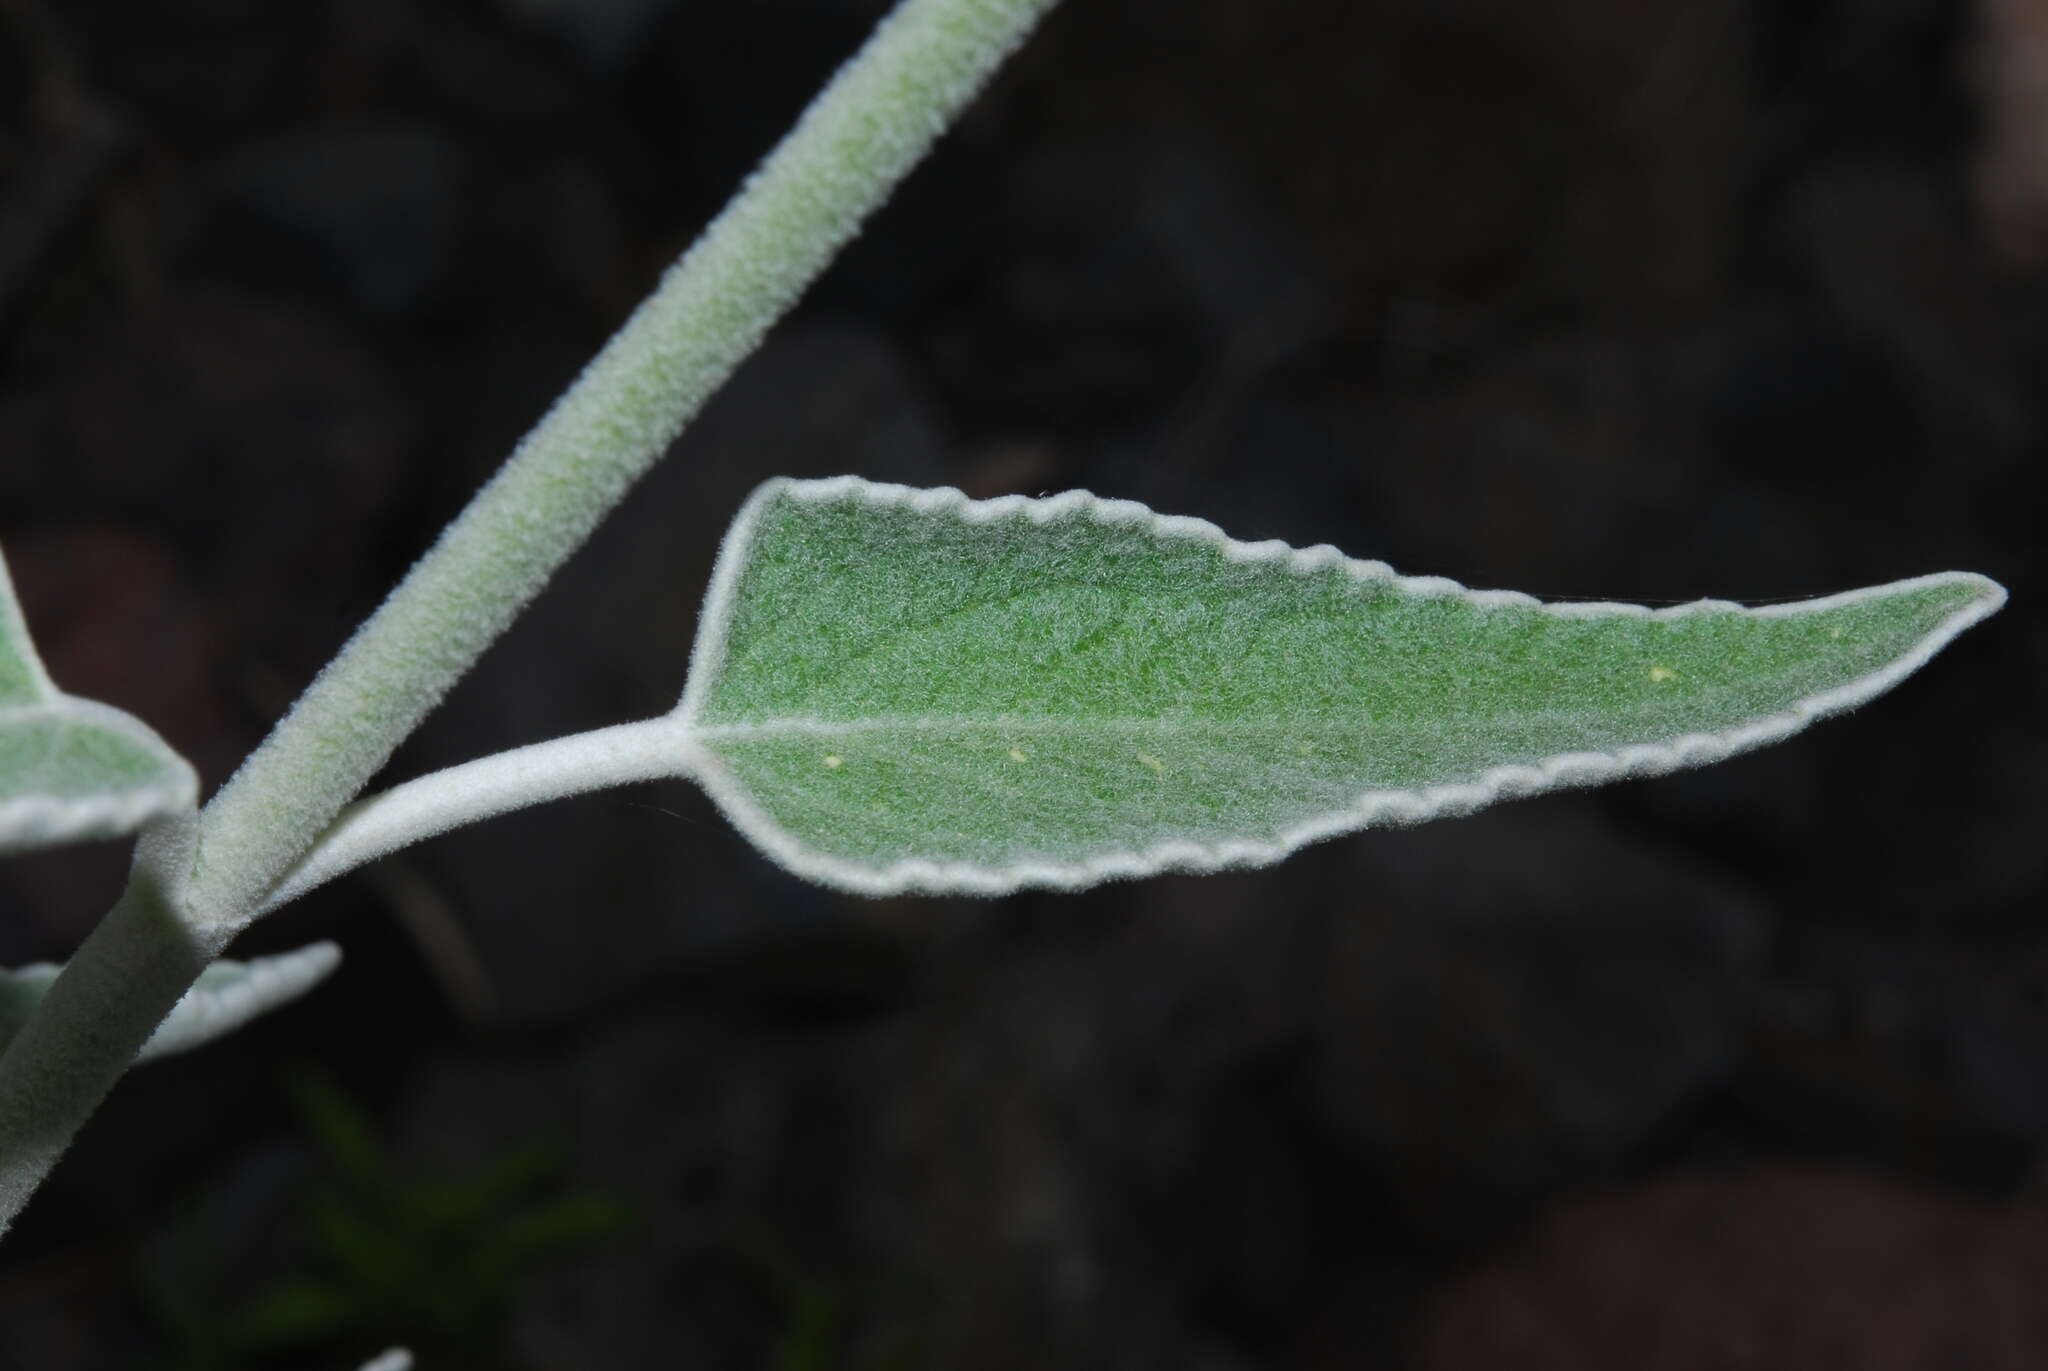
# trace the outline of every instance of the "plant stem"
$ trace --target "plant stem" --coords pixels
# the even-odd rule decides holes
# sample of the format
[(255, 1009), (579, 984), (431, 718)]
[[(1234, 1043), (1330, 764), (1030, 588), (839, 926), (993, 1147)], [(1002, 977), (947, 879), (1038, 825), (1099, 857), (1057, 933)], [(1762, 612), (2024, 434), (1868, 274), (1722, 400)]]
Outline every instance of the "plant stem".
[(235, 922), (247, 918), (269, 890), (635, 481), (918, 160), (1053, 0), (905, 0), (803, 115), (795, 129), (430, 550), (205, 809), (186, 907), (194, 918)]
[[(202, 812), (189, 856), (147, 888), (142, 876), (72, 962), (0, 1061), (0, 1232), (160, 1019), (396, 748), (575, 549), (910, 170), (1055, 0), (902, 0), (711, 225)], [(163, 920), (168, 907), (186, 927), (180, 943)]]
[(205, 967), (220, 953), (225, 941), (181, 918), (157, 877), (141, 862), (125, 893), (84, 942), (0, 1059), (0, 1234), (4, 1232), (72, 1138)]

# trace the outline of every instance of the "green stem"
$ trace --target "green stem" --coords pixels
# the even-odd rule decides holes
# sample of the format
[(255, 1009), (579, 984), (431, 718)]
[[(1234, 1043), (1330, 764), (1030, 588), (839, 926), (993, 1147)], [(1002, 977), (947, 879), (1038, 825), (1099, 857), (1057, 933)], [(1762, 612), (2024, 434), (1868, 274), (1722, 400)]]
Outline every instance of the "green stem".
[[(1055, 0), (902, 0), (730, 203), (197, 818), (196, 841), (158, 890), (140, 875), (121, 905), (85, 944), (0, 1061), (0, 1231), (4, 1228), (154, 1026), (212, 956), (257, 913), (269, 891), (638, 478), (926, 152)], [(179, 952), (159, 927), (131, 911), (167, 901), (185, 926), (190, 948)], [(121, 1031), (103, 1030), (95, 1013), (120, 1019)]]
[(207, 807), (186, 906), (198, 919), (244, 920), (429, 711), (673, 439), (926, 151), (1053, 0), (905, 0), (808, 109), (795, 128), (679, 263)]

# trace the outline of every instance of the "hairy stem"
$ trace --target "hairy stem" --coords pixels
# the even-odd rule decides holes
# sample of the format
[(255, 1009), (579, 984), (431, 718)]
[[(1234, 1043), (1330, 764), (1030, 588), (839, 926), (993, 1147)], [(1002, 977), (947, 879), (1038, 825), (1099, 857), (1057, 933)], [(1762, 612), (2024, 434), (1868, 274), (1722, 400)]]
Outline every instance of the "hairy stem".
[(152, 863), (140, 861), (125, 893), (84, 942), (0, 1059), (0, 1232), (4, 1232), (69, 1143), (78, 1126), (94, 1110), (171, 1010), (222, 948), (226, 939), (181, 918)]
[(249, 917), (268, 891), (635, 481), (920, 158), (1052, 0), (906, 0), (808, 109), (795, 129), (443, 535), (206, 808), (186, 905), (197, 919), (237, 922)]
[(896, 186), (1055, 0), (902, 0), (730, 203), (204, 810), (180, 862), (138, 882), (76, 957), (0, 1060), (0, 1232), (163, 1015), (397, 747), (574, 550)]

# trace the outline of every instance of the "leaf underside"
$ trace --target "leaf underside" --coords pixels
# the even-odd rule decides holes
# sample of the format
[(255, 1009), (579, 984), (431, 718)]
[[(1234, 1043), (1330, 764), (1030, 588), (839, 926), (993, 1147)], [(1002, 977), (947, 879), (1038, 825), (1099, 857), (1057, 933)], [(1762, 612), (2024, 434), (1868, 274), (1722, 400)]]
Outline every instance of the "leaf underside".
[(1114, 876), (1270, 862), (1317, 836), (1476, 808), (1498, 797), (1705, 762), (1775, 739), (1887, 688), (2004, 599), (1994, 582), (1955, 572), (1793, 605), (1751, 609), (1714, 601), (1655, 611), (1620, 605), (1546, 605), (1513, 593), (1471, 591), (1316, 549), (1232, 542), (1212, 526), (1086, 495), (992, 501), (845, 479), (770, 483), (752, 498), (726, 541), (681, 712), (703, 752), (699, 779), (752, 839), (794, 870), (853, 890), (1004, 890), (1027, 884), (1075, 886)]
[[(189, 1050), (232, 1032), (253, 1019), (304, 994), (339, 966), (340, 950), (333, 942), (320, 942), (283, 954), (255, 958), (246, 962), (222, 960), (207, 967), (137, 1055), (138, 1062)], [(51, 963), (39, 963), (11, 970), (0, 968), (0, 1052), (24, 1025), (62, 970)]]
[(48, 679), (25, 628), (4, 564), (0, 561), (0, 855), (66, 842), (128, 833), (155, 818), (192, 807), (198, 784), (190, 766), (144, 724), (111, 707), (64, 695)]

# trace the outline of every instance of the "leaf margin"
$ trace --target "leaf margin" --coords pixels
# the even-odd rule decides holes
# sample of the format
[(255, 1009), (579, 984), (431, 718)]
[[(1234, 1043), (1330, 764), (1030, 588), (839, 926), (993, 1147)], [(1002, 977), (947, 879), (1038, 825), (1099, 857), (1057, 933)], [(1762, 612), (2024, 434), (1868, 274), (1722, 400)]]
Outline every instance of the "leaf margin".
[[(773, 478), (756, 488), (739, 510), (718, 549), (681, 698), (670, 715), (689, 742), (686, 769), (729, 822), (760, 851), (794, 874), (849, 893), (880, 897), (909, 893), (1001, 896), (1027, 887), (1071, 891), (1113, 880), (1176, 872), (1194, 874), (1272, 866), (1311, 843), (1373, 827), (1404, 826), (1471, 813), (1500, 800), (1589, 785), (1660, 775), (1718, 761), (1790, 737), (1819, 719), (1847, 711), (1885, 692), (2007, 601), (2005, 587), (1975, 572), (1940, 572), (1808, 599), (1756, 606), (1715, 598), (1659, 607), (1615, 601), (1546, 602), (1519, 591), (1470, 589), (1446, 577), (1401, 575), (1385, 562), (1350, 557), (1326, 542), (1299, 549), (1279, 539), (1242, 542), (1204, 518), (1159, 514), (1140, 502), (1075, 490), (1041, 498), (1015, 494), (978, 500), (953, 487), (924, 489), (848, 475), (823, 479)], [(1480, 607), (1517, 606), (1566, 618), (1624, 616), (1668, 620), (1712, 611), (1766, 618), (1810, 614), (1935, 585), (1967, 585), (1977, 593), (1877, 671), (1796, 701), (1787, 710), (1723, 731), (1688, 733), (1605, 752), (1574, 752), (1490, 768), (1470, 782), (1361, 792), (1349, 806), (1297, 823), (1270, 842), (1243, 838), (1211, 843), (1171, 838), (1138, 851), (1111, 851), (1078, 863), (1033, 860), (997, 867), (910, 857), (880, 867), (823, 853), (783, 826), (698, 735), (697, 718), (721, 671), (740, 582), (764, 512), (783, 496), (812, 502), (844, 498), (983, 524), (1020, 515), (1040, 525), (1077, 512), (1109, 525), (1137, 524), (1156, 536), (1204, 541), (1235, 562), (1277, 562), (1300, 574), (1339, 568), (1355, 578), (1423, 597), (1451, 596)]]

